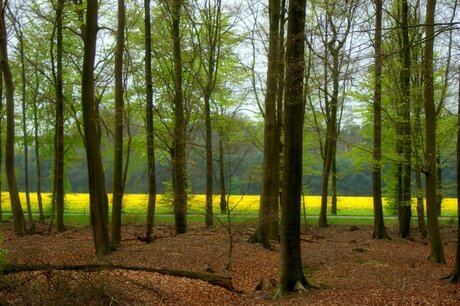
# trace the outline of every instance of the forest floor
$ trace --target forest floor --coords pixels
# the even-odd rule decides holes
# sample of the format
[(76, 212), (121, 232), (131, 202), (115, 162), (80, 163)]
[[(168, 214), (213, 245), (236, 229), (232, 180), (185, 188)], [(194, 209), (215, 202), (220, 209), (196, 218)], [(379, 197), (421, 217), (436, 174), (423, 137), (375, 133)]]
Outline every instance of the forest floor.
[[(172, 224), (155, 226), (155, 240), (147, 245), (136, 238), (144, 233), (144, 227), (132, 225), (123, 227), (123, 240), (120, 248), (103, 259), (97, 259), (94, 255), (91, 229), (87, 227), (73, 227), (62, 233), (46, 234), (45, 227), (41, 228), (43, 233), (16, 238), (10, 224), (0, 224), (0, 231), (3, 241), (0, 247), (7, 250), (7, 262), (11, 264), (65, 264), (105, 264), (193, 271), (231, 277), (234, 290), (229, 290), (201, 280), (165, 275), (159, 273), (113, 269), (98, 272), (66, 271), (45, 271), (16, 273), (0, 277), (0, 304), (27, 305), (243, 305), (460, 305), (460, 285), (451, 284), (441, 278), (449, 274), (453, 266), (456, 238), (455, 227), (443, 226), (442, 232), (447, 264), (434, 263), (426, 259), (430, 249), (414, 228), (410, 240), (398, 239), (396, 226), (390, 226), (387, 231), (393, 239), (381, 241), (372, 240), (372, 226), (353, 227), (342, 225), (333, 225), (324, 230), (312, 225), (302, 236), (302, 259), (305, 273), (308, 279), (316, 288), (311, 288), (306, 291), (274, 299), (279, 277), (279, 244), (274, 244), (274, 250), (267, 250), (258, 245), (246, 242), (254, 228), (254, 224), (242, 224), (229, 230), (224, 226), (207, 229), (192, 224), (187, 234), (175, 236)], [(230, 266), (227, 270), (230, 244), (234, 247)]]

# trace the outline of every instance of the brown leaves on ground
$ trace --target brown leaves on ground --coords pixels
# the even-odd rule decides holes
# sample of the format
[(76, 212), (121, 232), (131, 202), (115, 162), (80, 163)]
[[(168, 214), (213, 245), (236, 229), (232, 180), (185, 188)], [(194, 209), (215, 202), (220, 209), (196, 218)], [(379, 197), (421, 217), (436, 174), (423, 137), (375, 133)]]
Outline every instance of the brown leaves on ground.
[(236, 293), (201, 281), (152, 273), (120, 270), (96, 272), (47, 271), (43, 272), (26, 272), (0, 277), (0, 303), (38, 305), (50, 304), (69, 305), (94, 304), (129, 305), (391, 305), (460, 305), (460, 285), (451, 284), (440, 279), (451, 272), (456, 242), (454, 228), (448, 227), (442, 228), (447, 264), (440, 265), (427, 260), (428, 246), (414, 231), (410, 240), (398, 239), (396, 227), (388, 230), (393, 240), (372, 240), (372, 227), (361, 226), (351, 231), (349, 226), (332, 226), (326, 229), (312, 228), (302, 236), (302, 254), (304, 269), (309, 281), (319, 288), (285, 297), (279, 300), (273, 300), (279, 276), (279, 247), (275, 243), (273, 251), (245, 242), (251, 233), (247, 224), (239, 226), (235, 242), (231, 270), (227, 270), (229, 242), (224, 228), (206, 229), (194, 226), (186, 235), (174, 236), (172, 226), (162, 225), (155, 227), (156, 239), (148, 245), (136, 239), (143, 232), (144, 226), (124, 226), (123, 231), (123, 240), (120, 248), (104, 259), (97, 259), (94, 254), (90, 228), (73, 228), (58, 234), (39, 234), (21, 237), (14, 236), (11, 225), (2, 223), (0, 230), (4, 240), (2, 248), (7, 249), (8, 263), (39, 264), (45, 263), (64, 264), (107, 263), (147, 267), (193, 271), (231, 276)]

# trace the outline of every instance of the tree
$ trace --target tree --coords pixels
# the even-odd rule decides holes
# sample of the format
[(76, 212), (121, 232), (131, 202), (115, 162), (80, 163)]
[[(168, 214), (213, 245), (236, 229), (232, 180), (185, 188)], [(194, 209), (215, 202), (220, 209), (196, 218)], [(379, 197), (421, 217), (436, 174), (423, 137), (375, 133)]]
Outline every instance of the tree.
[(153, 230), (154, 219), (156, 199), (156, 181), (155, 158), (154, 131), (153, 116), (153, 92), (152, 69), (152, 54), (151, 45), (152, 45), (151, 32), (150, 0), (144, 0), (144, 6), (145, 14), (144, 18), (145, 34), (145, 74), (146, 96), (146, 124), (147, 146), (148, 179), (148, 193), (146, 239), (149, 241)]
[(118, 247), (121, 241), (121, 215), (123, 196), (123, 125), (124, 107), (123, 72), (123, 64), (125, 22), (126, 16), (124, 0), (118, 0), (118, 21), (116, 41), (115, 60), (115, 130), (114, 155), (113, 178), (113, 192), (112, 215), (112, 246)]
[(27, 95), (26, 68), (26, 64), (24, 46), (24, 37), (21, 26), (15, 15), (12, 19), (13, 19), (13, 23), (19, 44), (19, 49), (21, 84), (21, 90), (22, 112), (22, 121), (23, 127), (22, 131), (23, 137), (23, 144), (24, 152), (23, 150), (24, 180), (24, 187), (26, 198), (26, 205), (27, 209), (28, 221), (27, 229), (29, 233), (33, 233), (35, 230), (35, 224), (33, 220), (30, 197), (29, 170), (29, 148), (28, 144), (27, 121), (27, 101), (26, 103)]
[(16, 235), (21, 235), (25, 234), (25, 222), (23, 212), (20, 201), (16, 178), (14, 166), (14, 140), (15, 136), (14, 119), (14, 88), (10, 66), (9, 67), (7, 44), (7, 36), (5, 22), (5, 16), (7, 8), (7, 1), (0, 0), (0, 8), (1, 12), (0, 19), (0, 63), (4, 81), (5, 82), (6, 100), (6, 111), (7, 121), (5, 147), (5, 167), (9, 192), (14, 225)]
[(401, 30), (402, 42), (401, 46), (402, 68), (400, 72), (401, 96), (397, 108), (397, 119), (396, 123), (397, 143), (396, 151), (401, 157), (401, 161), (397, 163), (397, 178), (398, 200), (399, 231), (402, 238), (407, 238), (410, 236), (411, 214), (411, 143), (410, 116), (410, 89), (411, 67), (409, 33), (408, 23), (409, 13), (409, 6), (407, 0), (401, 0)]
[(225, 30), (222, 21), (222, 0), (206, 0), (203, 7), (199, 7), (199, 2), (194, 3), (199, 11), (198, 26), (196, 21), (192, 19), (193, 27), (196, 33), (197, 45), (199, 56), (200, 67), (203, 72), (203, 77), (199, 73), (197, 79), (203, 93), (204, 107), (205, 137), (206, 181), (206, 207), (205, 222), (207, 227), (213, 226), (213, 183), (214, 179), (213, 172), (213, 152), (212, 133), (211, 110), (211, 102), (213, 93), (216, 87), (219, 71), (221, 54), (222, 34)]
[(381, 48), (382, 40), (382, 0), (376, 0), (375, 5), (376, 6), (375, 37), (374, 47), (375, 51), (374, 67), (375, 71), (374, 90), (374, 101), (373, 105), (374, 117), (374, 123), (373, 127), (374, 131), (373, 158), (373, 194), (374, 216), (374, 225), (373, 238), (377, 239), (388, 238), (384, 223), (382, 203), (381, 180), (381, 126), (382, 120), (381, 115), (382, 85), (381, 79), (382, 69), (382, 52)]
[(456, 162), (457, 170), (456, 168), (457, 176), (457, 183), (456, 187), (457, 195), (457, 241), (455, 257), (455, 261), (453, 270), (450, 275), (446, 277), (452, 283), (458, 283), (460, 280), (460, 69), (459, 71), (459, 89), (458, 93), (457, 128), (457, 133), (456, 156), (457, 160)]
[(55, 117), (54, 155), (54, 178), (53, 182), (54, 196), (53, 196), (57, 214), (56, 230), (60, 232), (65, 230), (64, 224), (64, 104), (63, 81), (63, 13), (65, 2), (65, 0), (59, 0), (56, 9), (56, 30), (57, 34), (56, 41), (56, 71), (53, 63), (53, 70), (55, 93), (56, 98)]
[(279, 197), (279, 179), (280, 173), (279, 169), (280, 159), (279, 153), (280, 139), (277, 115), (277, 98), (279, 77), (280, 59), (280, 46), (279, 42), (280, 38), (280, 16), (281, 8), (279, 0), (269, 0), (269, 43), (267, 73), (267, 89), (265, 97), (264, 136), (264, 157), (263, 161), (262, 188), (261, 192), (258, 227), (252, 238), (253, 241), (262, 244), (266, 249), (271, 247), (270, 241), (279, 239), (278, 213)]
[(172, 20), (172, 24), (171, 33), (173, 42), (174, 84), (174, 121), (173, 152), (172, 156), (173, 172), (174, 203), (175, 221), (175, 228), (176, 234), (180, 234), (185, 233), (187, 228), (186, 215), (187, 200), (186, 185), (186, 131), (186, 123), (184, 115), (184, 105), (182, 87), (182, 68), (181, 49), (180, 26), (182, 0), (173, 0), (170, 7)]
[(428, 232), (430, 248), (430, 259), (436, 262), (445, 262), (444, 253), (440, 233), (437, 212), (438, 210), (436, 206), (437, 180), (436, 157), (437, 157), (436, 144), (436, 113), (434, 99), (433, 65), (434, 31), (434, 19), (436, 8), (436, 0), (428, 0), (426, 7), (424, 59), (424, 65), (423, 69), (424, 79), (424, 91), (425, 121), (426, 129), (425, 133), (426, 141), (426, 193), (428, 228)]
[(105, 182), (104, 171), (101, 156), (100, 140), (101, 132), (99, 112), (95, 101), (94, 66), (96, 46), (96, 39), (98, 27), (98, 1), (94, 0), (87, 2), (86, 21), (84, 35), (84, 57), (82, 75), (82, 107), (88, 171), (88, 179), (90, 195), (90, 204), (91, 220), (96, 254), (100, 257), (111, 252), (110, 244), (107, 226), (107, 215), (108, 200), (105, 188)]
[(294, 291), (302, 290), (309, 285), (302, 268), (300, 241), (300, 207), (302, 171), (302, 136), (304, 115), (303, 88), (304, 66), (305, 8), (306, 2), (302, 0), (290, 0), (289, 5), (286, 58), (285, 105), (283, 184), (283, 190), (281, 206), (282, 210), (281, 227), (281, 246), (280, 250), (281, 260), (281, 277), (279, 291), (280, 295)]

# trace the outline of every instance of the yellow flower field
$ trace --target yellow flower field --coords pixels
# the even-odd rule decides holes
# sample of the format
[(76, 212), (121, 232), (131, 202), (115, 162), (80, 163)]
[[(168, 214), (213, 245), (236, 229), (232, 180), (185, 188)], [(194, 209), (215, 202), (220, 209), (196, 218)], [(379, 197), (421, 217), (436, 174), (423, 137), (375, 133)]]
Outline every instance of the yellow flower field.
[[(338, 198), (337, 206), (339, 215), (372, 215), (373, 211), (372, 197), (358, 197), (344, 196)], [(257, 214), (259, 206), (259, 195), (233, 195), (229, 197), (229, 206), (233, 214)], [(85, 193), (68, 193), (65, 197), (65, 211), (69, 213), (85, 214), (89, 214), (89, 194)], [(146, 212), (148, 195), (144, 194), (125, 194), (123, 202), (123, 211), (126, 213), (142, 213)], [(192, 214), (200, 214), (204, 213), (205, 199), (205, 195), (189, 195), (188, 204), (188, 212)], [(156, 208), (156, 213), (172, 213), (173, 209), (171, 199), (160, 194), (157, 195)], [(307, 214), (318, 214), (321, 200), (321, 196), (304, 196)], [(452, 215), (456, 213), (457, 209), (457, 198), (444, 198), (442, 205), (442, 215)], [(4, 191), (1, 195), (2, 212), (10, 212), (9, 194)], [(50, 193), (42, 193), (43, 204), (45, 212), (49, 212), (52, 196)], [(30, 193), (31, 204), (33, 212), (38, 212), (38, 203), (36, 193)], [(220, 203), (220, 196), (216, 195), (213, 199), (214, 212), (220, 212), (219, 201)], [(26, 209), (26, 201), (24, 193), (20, 193), (21, 202), (24, 209)], [(388, 208), (385, 199), (384, 202), (385, 214), (391, 213), (391, 209)], [(413, 198), (412, 205), (413, 213), (416, 214), (416, 202)], [(111, 201), (111, 194), (109, 194), (109, 204)]]

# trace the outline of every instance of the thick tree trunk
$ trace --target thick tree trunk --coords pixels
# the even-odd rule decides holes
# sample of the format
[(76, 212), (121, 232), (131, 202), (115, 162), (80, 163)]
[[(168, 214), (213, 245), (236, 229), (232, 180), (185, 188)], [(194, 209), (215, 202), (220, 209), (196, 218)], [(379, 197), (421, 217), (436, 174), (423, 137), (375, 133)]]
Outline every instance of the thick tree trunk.
[(437, 212), (436, 201), (437, 184), (436, 159), (436, 116), (434, 99), (433, 64), (434, 32), (434, 20), (436, 4), (436, 0), (428, 0), (426, 8), (425, 35), (424, 60), (424, 99), (425, 109), (426, 139), (426, 192), (427, 208), (428, 230), (430, 249), (430, 259), (436, 262), (445, 262), (443, 247), (440, 234)]
[(124, 50), (125, 14), (125, 4), (124, 0), (118, 0), (118, 12), (117, 21), (118, 19), (115, 58), (115, 112), (114, 155), (113, 178), (113, 191), (112, 214), (112, 246), (117, 247), (121, 241), (121, 216), (123, 196), (123, 136), (124, 96), (123, 83), (123, 56)]
[(306, 1), (300, 0), (293, 0), (289, 2), (288, 31), (287, 35), (285, 99), (284, 154), (282, 208), (280, 253), (281, 257), (281, 276), (279, 294), (282, 295), (286, 293), (303, 289), (309, 285), (302, 268), (300, 241), (300, 207), (302, 183), (302, 150), (304, 110), (303, 96), (304, 60), (305, 14)]
[(84, 35), (84, 57), (82, 77), (82, 106), (84, 125), (85, 139), (89, 181), (90, 197), (91, 225), (92, 224), (96, 255), (101, 256), (108, 254), (111, 250), (109, 236), (107, 226), (107, 220), (108, 200), (105, 188), (105, 180), (100, 148), (100, 120), (95, 99), (94, 68), (94, 64), (96, 47), (97, 22), (98, 18), (98, 1), (94, 0), (87, 3), (86, 19), (86, 23)]
[(279, 233), (278, 219), (279, 191), (279, 165), (280, 161), (279, 152), (279, 140), (277, 116), (277, 101), (279, 74), (279, 48), (280, 4), (280, 0), (269, 0), (269, 16), (270, 24), (267, 75), (267, 91), (265, 97), (264, 139), (264, 149), (262, 183), (262, 187), (259, 214), (259, 221), (257, 229), (252, 238), (253, 241), (261, 244), (266, 248), (270, 248), (270, 240), (278, 241)]
[(147, 240), (151, 236), (153, 229), (155, 211), (156, 201), (156, 180), (155, 157), (154, 132), (153, 117), (153, 91), (152, 68), (151, 62), (152, 60), (152, 52), (151, 27), (150, 0), (144, 0), (145, 20), (145, 71), (146, 93), (146, 122), (148, 168), (149, 193), (148, 197), (147, 220), (146, 234)]
[(6, 94), (6, 111), (7, 121), (5, 147), (5, 167), (9, 192), (15, 232), (17, 235), (21, 235), (25, 234), (25, 222), (23, 212), (20, 201), (16, 178), (14, 166), (14, 139), (15, 135), (14, 120), (14, 111), (15, 107), (14, 102), (14, 88), (12, 76), (8, 60), (7, 41), (7, 36), (5, 24), (6, 4), (3, 0), (0, 0), (0, 7), (1, 11), (0, 22), (0, 64), (5, 84)]
[(388, 239), (384, 223), (381, 184), (381, 143), (382, 139), (381, 134), (381, 125), (382, 121), (381, 114), (382, 86), (381, 78), (382, 72), (382, 0), (376, 0), (376, 18), (375, 41), (375, 52), (374, 67), (375, 71), (374, 90), (374, 102), (373, 106), (374, 118), (373, 134), (374, 132), (373, 159), (373, 170), (372, 174), (373, 182), (373, 195), (374, 217), (374, 225), (373, 238), (378, 239)]
[(182, 0), (175, 0), (171, 2), (172, 24), (173, 54), (174, 76), (174, 128), (173, 147), (174, 151), (173, 166), (174, 204), (175, 220), (175, 226), (176, 234), (180, 234), (185, 233), (187, 229), (186, 214), (187, 203), (186, 184), (186, 124), (184, 116), (184, 111), (182, 87), (182, 61), (181, 56), (180, 25)]
[[(2, 169), (3, 151), (2, 149), (3, 145), (3, 126), (4, 114), (3, 93), (3, 74), (0, 65), (0, 173), (2, 173)], [(3, 191), (2, 186), (3, 182), (1, 174), (0, 177), (0, 222), (3, 222), (3, 207), (2, 202), (3, 204), (2, 193)]]

